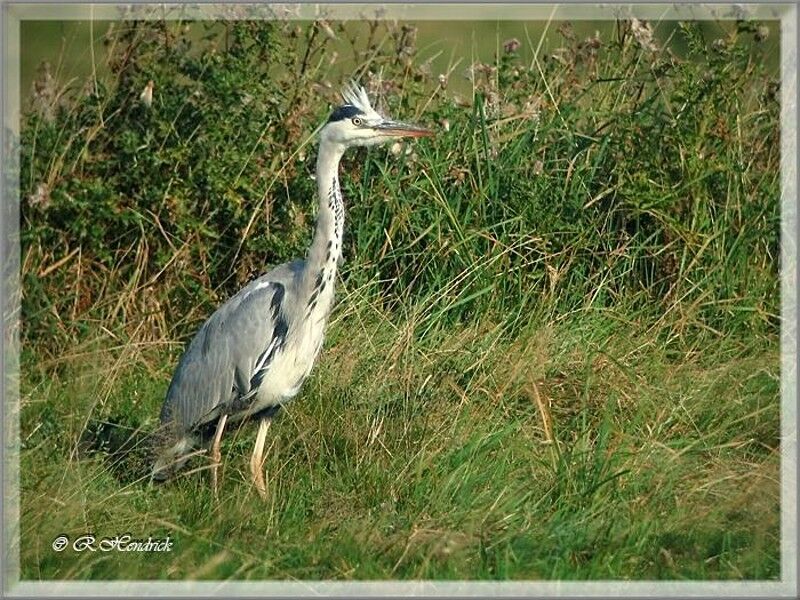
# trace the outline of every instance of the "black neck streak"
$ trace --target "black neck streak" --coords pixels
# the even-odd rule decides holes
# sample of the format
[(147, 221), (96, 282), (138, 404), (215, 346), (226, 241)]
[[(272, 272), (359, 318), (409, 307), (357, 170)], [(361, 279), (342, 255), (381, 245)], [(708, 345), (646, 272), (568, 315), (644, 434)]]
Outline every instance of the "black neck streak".
[(307, 304), (307, 315), (314, 313), (319, 297), (328, 285), (332, 286), (341, 249), (344, 224), (344, 208), (343, 199), (339, 185), (338, 178), (334, 177), (326, 199), (327, 207), (333, 218), (333, 225), (331, 235), (327, 241), (324, 259), (317, 270), (312, 291)]

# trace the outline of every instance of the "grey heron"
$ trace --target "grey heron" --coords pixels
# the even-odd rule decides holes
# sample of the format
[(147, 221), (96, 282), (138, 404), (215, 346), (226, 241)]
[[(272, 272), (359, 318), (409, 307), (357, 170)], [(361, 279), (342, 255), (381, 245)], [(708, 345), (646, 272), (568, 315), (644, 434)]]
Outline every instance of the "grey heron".
[(250, 464), (254, 485), (262, 497), (266, 497), (263, 460), (267, 431), (275, 413), (297, 395), (312, 369), (323, 343), (324, 331), (334, 298), (334, 282), (341, 253), (344, 227), (344, 206), (338, 178), (339, 162), (349, 147), (377, 145), (405, 137), (431, 136), (433, 132), (422, 127), (389, 119), (375, 111), (363, 87), (348, 84), (343, 91), (344, 104), (335, 109), (320, 131), (316, 173), (319, 209), (312, 242), (305, 259), (283, 264), (252, 281), (218, 308), (200, 328), (178, 363), (161, 410), (152, 475), (157, 481), (168, 478), (184, 465), (193, 451), (204, 442), (211, 441), (212, 485), (216, 495), (219, 467), (221, 463), (220, 444), (226, 426), (256, 419), (258, 427)]

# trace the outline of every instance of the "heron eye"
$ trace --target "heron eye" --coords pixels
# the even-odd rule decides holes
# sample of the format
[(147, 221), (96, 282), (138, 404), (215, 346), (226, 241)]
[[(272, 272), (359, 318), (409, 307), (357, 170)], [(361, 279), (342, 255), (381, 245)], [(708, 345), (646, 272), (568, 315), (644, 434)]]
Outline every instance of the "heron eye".
[(358, 117), (354, 117), (352, 120), (352, 124), (358, 126), (360, 126), (362, 123), (362, 119)]

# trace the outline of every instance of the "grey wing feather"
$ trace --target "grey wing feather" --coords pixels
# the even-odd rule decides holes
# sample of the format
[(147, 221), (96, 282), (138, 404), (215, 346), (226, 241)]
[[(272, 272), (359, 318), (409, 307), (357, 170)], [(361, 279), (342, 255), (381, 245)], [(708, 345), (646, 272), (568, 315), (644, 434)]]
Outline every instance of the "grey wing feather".
[(213, 420), (223, 411), (249, 400), (254, 395), (272, 358), (281, 348), (288, 331), (286, 315), (287, 291), (291, 300), (296, 280), (302, 273), (302, 261), (296, 261), (281, 266), (253, 281), (217, 309), (200, 329), (182, 357), (173, 377), (161, 413), (161, 424), (173, 423), (185, 432)]

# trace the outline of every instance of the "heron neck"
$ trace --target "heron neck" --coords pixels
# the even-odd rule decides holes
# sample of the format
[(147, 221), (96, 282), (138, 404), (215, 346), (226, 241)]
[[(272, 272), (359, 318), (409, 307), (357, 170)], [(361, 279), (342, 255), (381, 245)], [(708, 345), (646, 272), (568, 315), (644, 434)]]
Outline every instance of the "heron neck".
[(309, 307), (313, 304), (326, 287), (333, 288), (338, 261), (342, 251), (342, 242), (344, 227), (344, 205), (338, 177), (338, 167), (345, 148), (324, 139), (320, 144), (316, 168), (316, 176), (319, 206), (315, 232), (306, 262), (304, 288), (309, 298)]

